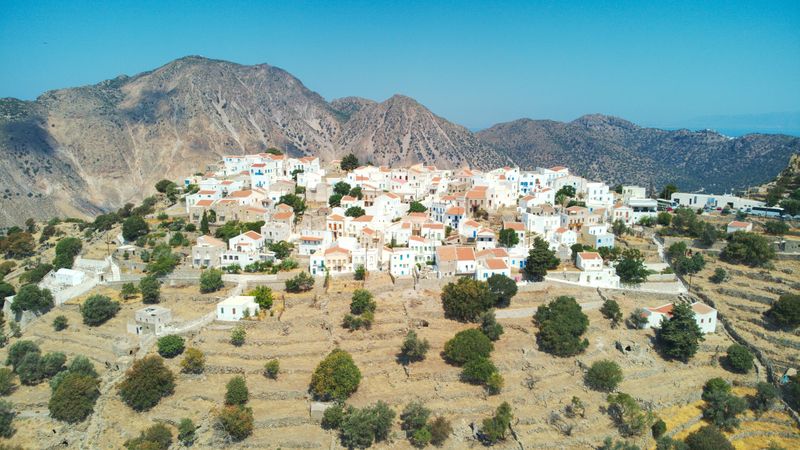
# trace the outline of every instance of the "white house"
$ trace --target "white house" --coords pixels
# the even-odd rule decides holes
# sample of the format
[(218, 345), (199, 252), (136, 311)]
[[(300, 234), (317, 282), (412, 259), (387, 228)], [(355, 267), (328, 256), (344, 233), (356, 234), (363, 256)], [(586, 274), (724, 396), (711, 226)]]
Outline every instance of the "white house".
[(85, 274), (81, 271), (65, 268), (59, 268), (54, 274), (55, 281), (59, 284), (69, 286), (76, 286), (80, 284), (85, 278)]
[(501, 259), (497, 258), (487, 258), (479, 261), (476, 271), (476, 280), (485, 281), (491, 276), (496, 274), (503, 275), (510, 278), (511, 274), (510, 269), (507, 263)]
[(390, 258), (389, 263), (389, 270), (392, 275), (396, 277), (407, 277), (411, 276), (415, 262), (415, 255), (413, 249), (398, 247), (396, 248), (389, 249)]
[(232, 296), (218, 303), (216, 311), (216, 320), (225, 321), (238, 321), (244, 316), (246, 311), (249, 316), (257, 315), (259, 311), (259, 306), (255, 301), (255, 297), (251, 296)]
[(726, 233), (730, 234), (738, 231), (751, 232), (753, 228), (753, 224), (749, 222), (736, 221), (732, 221), (727, 224)]
[[(699, 302), (691, 303), (691, 308), (695, 315), (695, 321), (704, 334), (715, 332), (717, 320), (717, 311), (713, 308), (705, 304)], [(647, 322), (644, 328), (655, 328), (659, 327), (663, 321), (668, 319), (672, 316), (673, 302), (654, 308), (644, 308), (643, 316), (647, 318)]]
[(576, 265), (581, 271), (579, 274), (579, 284), (593, 287), (616, 288), (620, 288), (620, 279), (614, 268), (605, 266), (602, 258), (598, 252), (579, 252), (576, 259)]
[(476, 267), (476, 259), (474, 249), (471, 247), (447, 246), (441, 246), (436, 248), (436, 269), (440, 277), (462, 275), (471, 275), (475, 273)]
[(727, 207), (734, 210), (744, 210), (764, 206), (764, 202), (739, 197), (727, 194), (720, 195), (708, 194), (686, 193), (675, 192), (671, 195), (671, 199), (676, 206), (681, 206), (693, 208), (722, 208)]

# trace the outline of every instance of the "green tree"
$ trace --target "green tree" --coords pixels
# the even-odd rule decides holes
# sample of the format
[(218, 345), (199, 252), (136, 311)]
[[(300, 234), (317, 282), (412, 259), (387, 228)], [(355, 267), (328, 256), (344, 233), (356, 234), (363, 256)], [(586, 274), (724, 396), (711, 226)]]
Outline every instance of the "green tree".
[(13, 392), (15, 386), (14, 379), (14, 374), (11, 369), (5, 368), (0, 368), (0, 396), (6, 396)]
[(200, 278), (200, 293), (206, 293), (215, 292), (219, 290), (224, 287), (224, 283), (222, 279), (222, 271), (217, 269), (207, 269), (202, 272)]
[(649, 273), (648, 269), (644, 266), (644, 258), (638, 250), (630, 248), (623, 251), (622, 257), (618, 262), (615, 269), (622, 283), (628, 285), (639, 285), (645, 281)]
[(493, 309), (481, 314), (480, 321), (480, 328), (484, 335), (486, 335), (491, 341), (497, 341), (504, 331), (503, 326), (497, 323), (495, 313)]
[(727, 272), (722, 268), (716, 268), (713, 274), (709, 279), (715, 284), (719, 284), (725, 281), (727, 277)]
[(519, 242), (519, 238), (516, 231), (510, 228), (503, 228), (499, 234), (498, 241), (503, 247), (510, 248), (516, 246)]
[(273, 292), (269, 287), (265, 286), (257, 286), (247, 294), (253, 296), (255, 301), (259, 306), (260, 309), (264, 310), (268, 310), (272, 307), (273, 303)]
[(243, 345), (245, 341), (246, 337), (246, 331), (244, 327), (239, 325), (232, 329), (230, 342), (235, 346), (239, 347)]
[(176, 184), (175, 183), (171, 181), (166, 179), (162, 179), (155, 184), (155, 189), (160, 193), (166, 193), (169, 186), (173, 186)]
[(58, 420), (69, 423), (76, 423), (81, 422), (91, 415), (96, 401), (100, 394), (98, 380), (94, 377), (75, 372), (67, 372), (54, 389), (48, 405), (51, 417)]
[(294, 214), (299, 217), (304, 213), (307, 207), (305, 200), (302, 197), (295, 194), (287, 194), (282, 196), (279, 200), (279, 204), (283, 203), (291, 207), (292, 207)]
[(311, 393), (315, 398), (323, 401), (338, 400), (344, 400), (357, 390), (359, 384), (361, 379), (361, 373), (349, 353), (340, 349), (335, 349), (319, 363), (312, 375), (310, 387)]
[(340, 182), (335, 183), (333, 187), (333, 192), (342, 196), (348, 195), (351, 189), (351, 186), (347, 183), (343, 181), (338, 181)]
[(728, 347), (726, 361), (731, 370), (738, 373), (748, 373), (753, 367), (753, 356), (747, 348), (738, 344), (733, 344)]
[(751, 266), (762, 266), (775, 257), (775, 251), (769, 243), (763, 236), (748, 232), (738, 231), (729, 236), (728, 243), (721, 253), (720, 258), (730, 263), (743, 264)]
[(348, 172), (356, 169), (359, 165), (358, 158), (354, 154), (350, 153), (341, 160), (340, 165), (341, 170)]
[(513, 417), (511, 407), (507, 402), (503, 402), (496, 410), (494, 416), (483, 420), (481, 431), (482, 438), (487, 444), (492, 445), (500, 441), (505, 439)]
[(565, 185), (558, 190), (555, 195), (558, 196), (565, 195), (563, 196), (574, 198), (576, 195), (576, 190), (574, 186), (569, 185)]
[(354, 272), (354, 279), (358, 281), (362, 281), (365, 280), (366, 276), (366, 270), (364, 266), (365, 265), (358, 265)]
[(412, 213), (423, 213), (427, 211), (427, 208), (421, 203), (417, 201), (412, 201), (409, 206), (409, 212)]
[(747, 404), (745, 400), (732, 394), (730, 386), (723, 380), (719, 378), (715, 378), (708, 381), (704, 387), (702, 398), (707, 402), (703, 409), (703, 417), (717, 427), (730, 431), (739, 425), (739, 421), (737, 415), (741, 414), (747, 408)]
[(203, 235), (209, 235), (210, 233), (209, 222), (208, 215), (206, 210), (204, 210), (201, 218), (200, 227), (200, 233)]
[(97, 326), (101, 325), (115, 316), (121, 307), (118, 302), (112, 301), (109, 297), (101, 295), (93, 295), (86, 300), (80, 309), (82, 314), (84, 324), (91, 326)]
[(621, 392), (616, 394), (611, 394), (606, 398), (609, 404), (607, 411), (623, 436), (628, 436), (641, 435), (646, 429), (650, 427), (654, 420), (654, 416), (648, 411), (643, 411), (639, 404), (629, 395)]
[(249, 396), (249, 392), (245, 380), (242, 376), (235, 376), (230, 379), (226, 386), (225, 405), (243, 405), (247, 403)]
[(654, 439), (659, 439), (667, 430), (666, 424), (663, 420), (659, 419), (655, 421), (651, 427), (651, 432)]
[(612, 227), (612, 231), (615, 236), (620, 237), (625, 234), (632, 232), (627, 226), (621, 219), (618, 219), (613, 222)]
[(465, 382), (476, 384), (483, 384), (487, 383), (491, 375), (498, 372), (496, 367), (489, 358), (483, 357), (477, 357), (466, 362), (462, 368), (461, 377)]
[(345, 211), (345, 216), (350, 217), (357, 218), (365, 215), (366, 213), (364, 209), (359, 206), (352, 206)]
[(252, 409), (241, 405), (231, 405), (223, 408), (217, 412), (216, 419), (216, 425), (223, 433), (226, 436), (235, 442), (241, 441), (248, 437), (253, 432), (254, 421)]
[(673, 184), (666, 184), (662, 190), (659, 195), (659, 198), (663, 199), (670, 200), (673, 193), (677, 192), (678, 190), (677, 186)]
[(16, 415), (16, 412), (11, 402), (4, 400), (0, 400), (0, 437), (9, 438), (15, 433), (15, 429), (13, 426), (13, 421)]
[(618, 364), (609, 360), (601, 360), (593, 363), (586, 374), (585, 379), (586, 385), (595, 390), (605, 392), (612, 392), (623, 379), (622, 371)]
[(75, 258), (80, 252), (82, 248), (82, 243), (80, 239), (73, 237), (66, 237), (58, 241), (55, 250), (55, 258), (53, 264), (55, 270), (62, 268), (72, 268)]
[(51, 291), (45, 288), (41, 289), (32, 283), (21, 287), (15, 296), (13, 302), (10, 307), (15, 314), (20, 314), (24, 311), (29, 311), (40, 314), (44, 314), (52, 309), (54, 305), (53, 297)]
[(494, 274), (488, 278), (486, 282), (490, 292), (492, 293), (495, 299), (494, 304), (498, 307), (507, 307), (512, 299), (517, 294), (518, 289), (515, 281), (508, 277), (502, 274)]
[(488, 358), (493, 348), (491, 340), (478, 329), (468, 329), (459, 332), (451, 339), (445, 343), (443, 354), (444, 359), (450, 363), (459, 366), (463, 365), (469, 361), (481, 357)]
[(588, 345), (588, 340), (582, 337), (588, 328), (589, 322), (588, 318), (581, 310), (580, 306), (573, 297), (561, 296), (546, 305), (539, 306), (534, 316), (534, 323), (538, 326), (537, 341), (541, 350), (561, 357), (573, 356), (583, 351)]
[(789, 232), (789, 226), (786, 222), (780, 221), (767, 221), (764, 225), (766, 233), (774, 235), (783, 235)]
[(751, 408), (758, 413), (764, 412), (770, 409), (779, 395), (778, 390), (772, 384), (765, 382), (759, 382), (756, 386), (756, 391), (751, 400)]
[(689, 434), (686, 438), (685, 442), (689, 450), (735, 450), (735, 448), (728, 440), (725, 435), (720, 432), (718, 428), (711, 426), (705, 426)]
[(185, 342), (182, 337), (175, 335), (167, 335), (158, 339), (157, 344), (158, 353), (165, 358), (172, 358), (181, 354), (185, 348)]
[(286, 280), (285, 285), (287, 292), (304, 292), (308, 291), (312, 289), (314, 285), (314, 279), (311, 275), (306, 272), (300, 272), (299, 274), (292, 278)]
[(362, 314), (368, 311), (374, 312), (376, 308), (376, 304), (371, 293), (365, 289), (356, 289), (353, 293), (350, 306), (350, 310), (352, 314)]
[(158, 244), (153, 250), (148, 264), (146, 268), (146, 272), (151, 275), (158, 277), (164, 276), (172, 272), (179, 262), (179, 256), (173, 253), (170, 246), (166, 244)]
[(612, 328), (616, 328), (622, 320), (622, 313), (618, 303), (612, 299), (608, 299), (604, 301), (600, 311), (603, 317), (611, 321)]
[(792, 294), (788, 293), (780, 296), (778, 300), (774, 302), (765, 314), (773, 323), (783, 328), (790, 329), (794, 329), (800, 326), (800, 294)]
[(553, 270), (558, 267), (559, 261), (554, 251), (550, 250), (548, 243), (539, 237), (536, 237), (533, 244), (534, 248), (530, 250), (529, 255), (526, 260), (526, 264), (523, 270), (528, 279), (538, 282), (543, 280), (546, 275), (548, 270)]
[(665, 227), (670, 225), (672, 219), (672, 215), (668, 212), (664, 211), (658, 213), (657, 218), (656, 220), (658, 224)]
[(142, 300), (144, 304), (156, 304), (160, 302), (160, 282), (154, 275), (149, 275), (142, 278), (139, 283), (139, 289), (142, 295)]
[(147, 223), (140, 215), (132, 215), (123, 221), (122, 234), (126, 241), (130, 242), (134, 241), (140, 237), (145, 235), (150, 231)]
[(700, 341), (704, 340), (702, 332), (696, 322), (694, 313), (689, 305), (684, 303), (678, 303), (673, 306), (672, 312), (672, 316), (667, 320), (662, 321), (661, 326), (656, 331), (656, 341), (659, 348), (664, 356), (669, 359), (675, 359), (686, 362), (694, 356), (698, 349)]
[(180, 364), (182, 373), (197, 374), (203, 373), (205, 368), (205, 356), (203, 352), (196, 348), (191, 347), (186, 349), (184, 357)]
[(137, 411), (146, 411), (158, 404), (161, 399), (170, 395), (174, 392), (175, 380), (173, 373), (165, 366), (162, 358), (157, 355), (150, 355), (135, 361), (126, 373), (123, 381), (119, 384), (118, 389), (121, 398), (128, 406)]
[(420, 339), (414, 330), (409, 330), (404, 340), (400, 350), (399, 359), (402, 364), (408, 364), (410, 363), (424, 360), (430, 346), (429, 342), (425, 339)]
[(124, 283), (121, 288), (120, 297), (125, 300), (130, 299), (136, 296), (139, 292), (139, 290), (134, 283), (130, 282), (131, 283)]
[(441, 296), (445, 317), (463, 322), (472, 322), (477, 321), (481, 314), (491, 308), (495, 303), (495, 296), (490, 290), (487, 283), (469, 278), (461, 278), (455, 283), (448, 283), (442, 290)]
[(272, 379), (277, 379), (280, 369), (280, 364), (278, 359), (272, 359), (265, 363), (264, 372), (265, 377)]
[(273, 252), (276, 258), (282, 260), (287, 258), (290, 256), (292, 249), (292, 245), (285, 241), (277, 241), (279, 242), (269, 243), (269, 250)]
[(330, 196), (328, 202), (329, 206), (333, 208), (333, 207), (337, 207), (341, 206), (341, 200), (343, 196), (340, 194), (335, 193), (331, 195)]
[(365, 448), (371, 446), (373, 442), (379, 442), (385, 440), (388, 436), (395, 414), (384, 402), (378, 401), (375, 405), (359, 409), (348, 407), (343, 416), (340, 426), (340, 436), (342, 445), (348, 448)]

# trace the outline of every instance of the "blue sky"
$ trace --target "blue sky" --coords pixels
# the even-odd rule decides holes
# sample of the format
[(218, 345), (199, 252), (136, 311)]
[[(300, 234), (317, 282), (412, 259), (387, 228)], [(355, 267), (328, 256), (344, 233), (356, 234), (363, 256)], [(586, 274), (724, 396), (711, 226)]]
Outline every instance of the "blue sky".
[(800, 1), (582, 2), (556, 1), (455, 2), (377, 1), (354, 2), (312, 1), (251, 2), (151, 2), (11, 1), (0, 1), (0, 97), (34, 98), (46, 90), (95, 83), (113, 76), (150, 70), (181, 56), (195, 54), (247, 64), (266, 63), (284, 68), (327, 99), (353, 95), (382, 100), (396, 93), (412, 96), (442, 116), (473, 129), (522, 117), (570, 120), (586, 113), (608, 113), (651, 126), (677, 126), (702, 117), (800, 111)]

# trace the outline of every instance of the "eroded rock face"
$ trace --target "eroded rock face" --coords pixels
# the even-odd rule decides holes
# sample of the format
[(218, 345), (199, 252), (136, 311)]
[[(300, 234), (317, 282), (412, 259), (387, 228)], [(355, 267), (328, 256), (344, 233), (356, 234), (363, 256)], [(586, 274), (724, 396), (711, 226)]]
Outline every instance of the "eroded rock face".
[(483, 166), (499, 161), (496, 152), (477, 141), (469, 131), (436, 116), (414, 100), (398, 96), (381, 103), (350, 97), (329, 103), (284, 70), (264, 64), (248, 66), (190, 56), (134, 77), (121, 76), (95, 85), (47, 92), (32, 102), (9, 99), (0, 100), (0, 178), (4, 179), (0, 191), (0, 226), (23, 223), (27, 217), (48, 218), (57, 215), (85, 216), (116, 208), (128, 201), (136, 201), (153, 192), (153, 184), (160, 179), (182, 177), (219, 160), (223, 154), (256, 153), (275, 146), (293, 155), (318, 155), (324, 160), (335, 159), (351, 151), (377, 164), (425, 162), (454, 167), (468, 161), (472, 165)]

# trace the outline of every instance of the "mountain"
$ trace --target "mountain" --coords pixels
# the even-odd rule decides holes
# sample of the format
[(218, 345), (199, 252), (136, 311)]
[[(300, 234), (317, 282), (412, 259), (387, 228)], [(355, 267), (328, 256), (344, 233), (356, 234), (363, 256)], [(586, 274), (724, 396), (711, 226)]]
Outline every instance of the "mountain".
[(178, 59), (155, 70), (131, 77), (123, 76), (94, 85), (47, 92), (34, 101), (0, 98), (0, 176), (4, 181), (0, 194), (0, 226), (22, 223), (28, 216), (43, 219), (58, 215), (84, 216), (119, 207), (127, 201), (136, 201), (153, 192), (153, 183), (162, 178), (178, 178), (219, 160), (223, 154), (254, 153), (274, 146), (293, 155), (318, 155), (325, 160), (335, 159), (351, 151), (377, 164), (422, 161), (453, 168), (467, 162), (480, 168), (503, 158), (476, 139), (468, 130), (438, 117), (411, 99), (394, 97), (382, 103), (351, 97), (329, 103), (286, 71), (265, 64), (248, 66), (193, 56)]
[(611, 184), (628, 183), (659, 187), (667, 183), (676, 183), (682, 191), (702, 189), (717, 193), (759, 184), (773, 177), (785, 167), (791, 155), (800, 152), (800, 138), (783, 135), (750, 134), (737, 138), (730, 138), (712, 131), (668, 130), (641, 127), (619, 118), (596, 114), (581, 117), (571, 122), (523, 119), (495, 125), (477, 133), (478, 139), (507, 156), (524, 169), (542, 166), (565, 165), (585, 177), (603, 180)]

